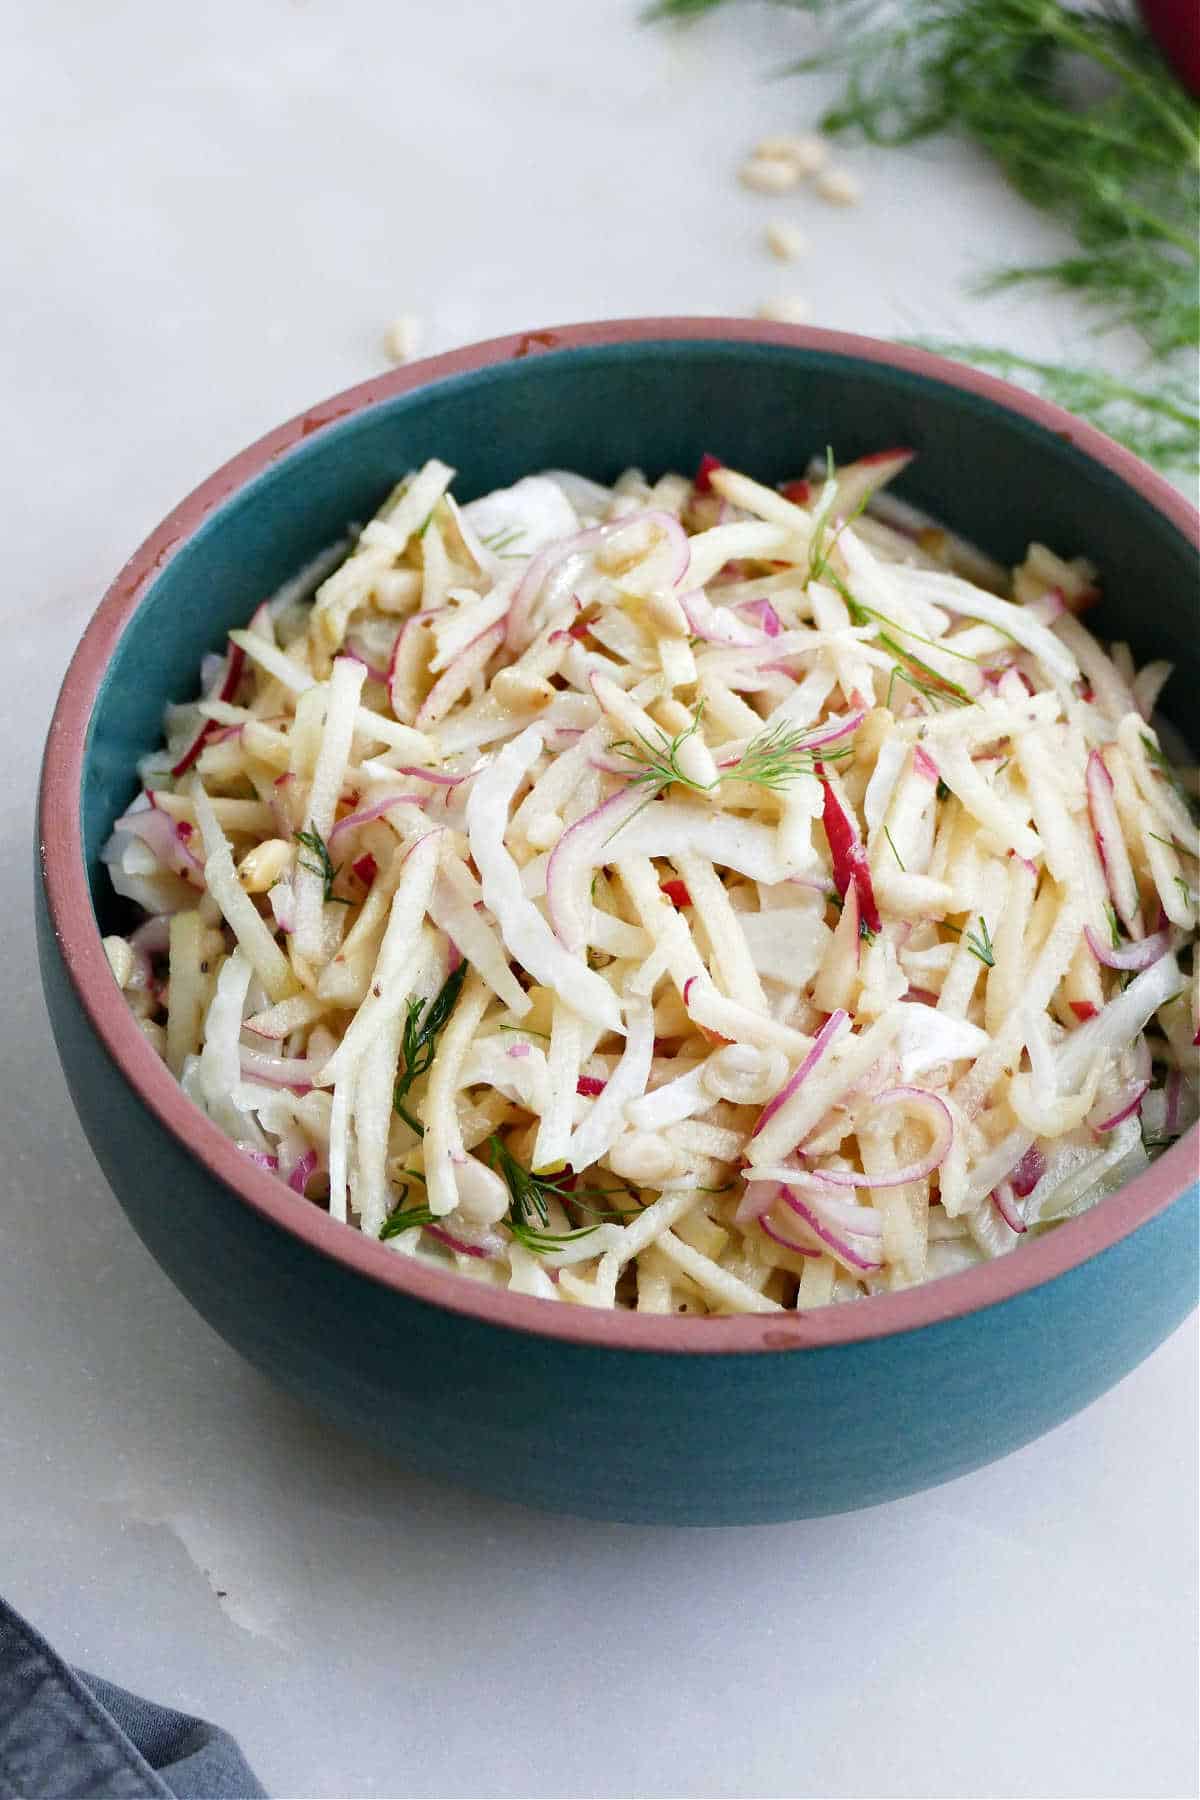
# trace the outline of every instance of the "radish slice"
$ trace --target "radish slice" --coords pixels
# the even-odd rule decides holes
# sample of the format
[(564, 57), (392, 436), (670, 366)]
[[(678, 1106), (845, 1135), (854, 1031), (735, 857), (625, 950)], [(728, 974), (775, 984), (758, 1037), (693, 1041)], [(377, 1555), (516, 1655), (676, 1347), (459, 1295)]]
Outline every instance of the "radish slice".
[(871, 932), (878, 933), (883, 926), (875, 896), (866, 854), (856, 827), (827, 779), (818, 767), (824, 796), (823, 821), (833, 863), (833, 877), (839, 893), (843, 898), (852, 884), (858, 896), (862, 917)]
[[(1089, 813), (1098, 854), (1115, 910), (1131, 936), (1139, 938), (1142, 928), (1138, 890), (1116, 810), (1113, 781), (1099, 749), (1089, 754), (1086, 772), (1086, 788)], [(1133, 965), (1109, 964), (1118, 967)]]
[(298, 1158), (287, 1178), (287, 1186), (301, 1197), (305, 1197), (308, 1182), (317, 1168), (317, 1151), (310, 1149)]

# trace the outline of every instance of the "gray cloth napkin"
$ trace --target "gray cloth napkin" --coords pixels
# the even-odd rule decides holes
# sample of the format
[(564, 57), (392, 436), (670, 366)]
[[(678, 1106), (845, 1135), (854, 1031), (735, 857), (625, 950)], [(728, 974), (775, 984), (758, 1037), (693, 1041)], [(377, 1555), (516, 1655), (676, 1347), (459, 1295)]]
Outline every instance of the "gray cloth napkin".
[(92, 1676), (70, 1669), (33, 1628), (0, 1599), (0, 1800), (224, 1800), (265, 1800), (265, 1792), (249, 1769), (232, 1737), (207, 1722), (157, 1705)]

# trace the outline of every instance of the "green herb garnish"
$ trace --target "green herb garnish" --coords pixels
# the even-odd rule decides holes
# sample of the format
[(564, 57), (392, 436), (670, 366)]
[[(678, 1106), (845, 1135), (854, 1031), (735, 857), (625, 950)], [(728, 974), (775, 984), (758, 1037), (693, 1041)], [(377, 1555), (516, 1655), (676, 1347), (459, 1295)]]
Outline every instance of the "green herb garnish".
[(600, 1218), (622, 1218), (638, 1208), (599, 1209), (586, 1203), (591, 1198), (616, 1193), (629, 1194), (625, 1187), (570, 1187), (564, 1178), (565, 1164), (539, 1171), (528, 1170), (516, 1159), (501, 1138), (494, 1134), (488, 1140), (489, 1164), (504, 1180), (511, 1197), (510, 1212), (503, 1223), (517, 1241), (536, 1253), (560, 1247), (596, 1230), (594, 1224), (565, 1234), (549, 1233), (549, 1201), (553, 1199), (564, 1205), (575, 1204)]
[[(845, 77), (842, 93), (819, 121), (826, 132), (852, 134), (881, 145), (907, 144), (944, 131), (958, 132), (993, 156), (1017, 191), (1072, 233), (1077, 243), (1068, 255), (1042, 264), (1001, 269), (984, 289), (1047, 282), (1093, 308), (1099, 331), (1131, 326), (1141, 334), (1148, 352), (1144, 377), (1130, 383), (1097, 368), (1041, 363), (1006, 349), (972, 344), (932, 344), (934, 348), (1025, 381), (1161, 465), (1195, 469), (1200, 453), (1194, 358), (1200, 331), (1196, 221), (1200, 110), (1168, 66), (1132, 7), (1032, 0), (792, 0), (830, 28), (822, 51), (793, 66), (800, 73), (833, 66)], [(720, 0), (657, 0), (651, 15), (683, 17), (708, 11)]]
[(437, 1218), (427, 1206), (420, 1206), (404, 1210), (398, 1209), (388, 1216), (380, 1230), (379, 1241), (385, 1241), (400, 1235), (405, 1231), (437, 1223)]
[(295, 832), (296, 841), (316, 858), (316, 862), (299, 860), (299, 867), (318, 876), (323, 882), (323, 902), (351, 906), (354, 901), (336, 896), (332, 893), (333, 886), (341, 867), (333, 865), (325, 841), (315, 829)]
[(980, 914), (978, 933), (968, 932), (965, 936), (970, 953), (985, 966), (989, 968), (995, 967), (994, 948), (986, 921)]
[(409, 1000), (402, 1041), (399, 1072), (395, 1083), (393, 1100), (394, 1110), (418, 1136), (424, 1137), (424, 1128), (405, 1104), (415, 1082), (427, 1072), (433, 1060), (437, 1040), (452, 1014), (468, 972), (468, 965), (464, 960), (448, 978), (431, 1003), (427, 1003), (416, 997)]
[(885, 825), (883, 829), (886, 838), (897, 863), (902, 871), (905, 871), (905, 866), (894, 843), (892, 836), (888, 827)]
[(660, 728), (658, 744), (638, 732), (633, 740), (621, 740), (610, 747), (636, 767), (631, 785), (644, 784), (651, 788), (650, 799), (675, 782), (699, 794), (710, 794), (726, 780), (745, 781), (776, 792), (803, 773), (813, 773), (816, 761), (837, 761), (853, 753), (851, 744), (809, 748), (803, 731), (789, 729), (782, 723), (752, 738), (736, 763), (722, 770), (712, 783), (698, 782), (680, 767), (679, 754), (685, 744), (699, 732), (704, 709), (703, 700), (696, 707), (690, 725), (671, 738)]

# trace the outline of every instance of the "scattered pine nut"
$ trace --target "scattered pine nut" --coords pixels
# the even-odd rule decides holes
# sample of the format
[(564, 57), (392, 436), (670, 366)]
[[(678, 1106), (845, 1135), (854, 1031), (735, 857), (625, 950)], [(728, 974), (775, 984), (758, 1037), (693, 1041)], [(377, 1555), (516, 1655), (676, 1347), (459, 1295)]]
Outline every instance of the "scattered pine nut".
[(412, 359), (418, 350), (421, 336), (420, 320), (410, 315), (401, 315), (394, 320), (385, 333), (383, 343), (384, 351), (391, 361), (400, 364)]
[(102, 939), (102, 947), (115, 980), (122, 989), (128, 987), (133, 975), (135, 962), (134, 952), (126, 941), (118, 936), (109, 936)]
[(791, 161), (780, 158), (754, 156), (743, 163), (739, 171), (739, 177), (743, 185), (757, 192), (776, 193), (788, 191), (796, 187), (800, 179), (799, 172)]
[(852, 206), (860, 203), (862, 196), (862, 188), (858, 178), (846, 170), (835, 167), (823, 171), (816, 176), (813, 184), (817, 193), (830, 204)]
[(798, 296), (785, 296), (761, 302), (757, 308), (757, 316), (761, 319), (792, 324), (802, 324), (808, 321), (810, 314), (810, 309), (806, 301)]
[(755, 149), (754, 157), (789, 162), (800, 178), (812, 176), (825, 167), (829, 153), (826, 141), (814, 133), (794, 135), (776, 135), (763, 140)]
[(808, 246), (807, 238), (799, 228), (786, 221), (775, 221), (768, 225), (766, 231), (766, 241), (773, 254), (782, 261), (791, 261), (804, 254)]

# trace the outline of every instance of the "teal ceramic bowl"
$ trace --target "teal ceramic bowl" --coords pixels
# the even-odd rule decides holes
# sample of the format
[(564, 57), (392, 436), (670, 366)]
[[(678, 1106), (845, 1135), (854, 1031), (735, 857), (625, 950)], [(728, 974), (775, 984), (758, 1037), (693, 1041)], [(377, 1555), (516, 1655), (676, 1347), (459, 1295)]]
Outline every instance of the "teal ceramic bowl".
[(829, 442), (843, 459), (896, 442), (919, 451), (899, 490), (1010, 562), (1032, 537), (1099, 563), (1105, 595), (1098, 626), (1178, 664), (1165, 709), (1198, 740), (1197, 516), (1165, 482), (1093, 430), (997, 381), (910, 349), (834, 334), (720, 320), (654, 320), (576, 327), (509, 338), (411, 366), (312, 409), (234, 459), (169, 516), (113, 583), (66, 676), (46, 747), (39, 827), (39, 919), (44, 988), (72, 1095), (99, 1162), (138, 1234), (187, 1299), (246, 1357), (330, 1418), (418, 1469), (542, 1507), (619, 1520), (700, 1524), (774, 1521), (861, 1507), (948, 1480), (1035, 1438), (1112, 1386), (1169, 1334), (1195, 1302), (1196, 1134), (1092, 1212), (1001, 1261), (906, 1292), (787, 1318), (669, 1319), (578, 1309), (506, 1294), (400, 1258), (337, 1223), (253, 1166), (189, 1104), (135, 1027), (109, 975), (99, 940), (111, 906), (98, 856), (112, 822), (135, 792), (135, 759), (158, 742), (163, 702), (194, 695), (199, 661), (265, 596), (355, 519), (369, 516), (402, 470), (434, 453), (456, 465), (464, 497), (551, 464), (609, 479), (624, 466), (691, 469), (705, 449), (774, 482)]

